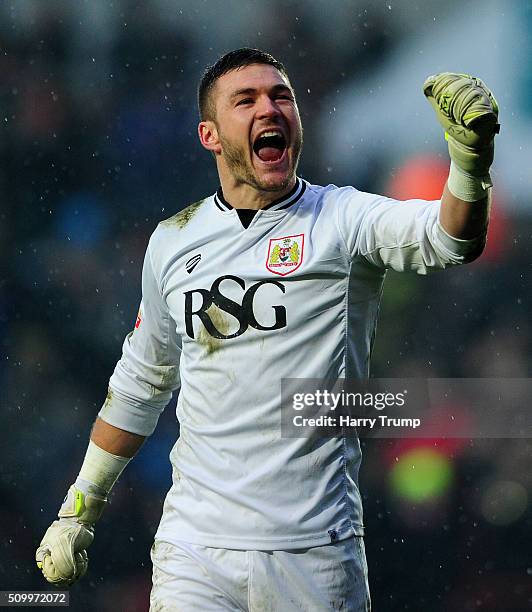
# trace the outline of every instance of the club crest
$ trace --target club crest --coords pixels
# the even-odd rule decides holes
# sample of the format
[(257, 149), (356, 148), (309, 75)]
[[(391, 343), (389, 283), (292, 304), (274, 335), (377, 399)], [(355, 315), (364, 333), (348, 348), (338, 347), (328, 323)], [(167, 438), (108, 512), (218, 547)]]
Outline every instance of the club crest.
[(266, 268), (270, 271), (281, 276), (285, 276), (293, 272), (300, 267), (303, 259), (304, 243), (304, 234), (299, 234), (290, 236), (270, 239), (268, 253), (266, 263)]

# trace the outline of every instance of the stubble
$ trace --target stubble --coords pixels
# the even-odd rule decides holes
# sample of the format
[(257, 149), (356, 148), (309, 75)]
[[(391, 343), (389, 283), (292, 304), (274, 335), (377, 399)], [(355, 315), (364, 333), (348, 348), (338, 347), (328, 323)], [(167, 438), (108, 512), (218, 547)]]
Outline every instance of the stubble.
[(275, 192), (286, 189), (295, 176), (298, 165), (303, 143), (303, 134), (301, 127), (293, 146), (294, 152), (292, 167), (286, 178), (279, 184), (272, 185), (259, 179), (256, 175), (255, 171), (249, 159), (247, 149), (233, 143), (227, 139), (219, 132), (219, 136), (223, 151), (225, 161), (229, 170), (237, 182), (241, 184), (246, 184), (260, 191)]

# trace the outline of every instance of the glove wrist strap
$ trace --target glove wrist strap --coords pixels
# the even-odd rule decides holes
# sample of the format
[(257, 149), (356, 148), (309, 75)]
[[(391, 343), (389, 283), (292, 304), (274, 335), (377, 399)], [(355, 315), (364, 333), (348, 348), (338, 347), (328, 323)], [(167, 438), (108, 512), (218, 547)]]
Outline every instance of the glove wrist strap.
[(449, 175), (447, 182), (447, 186), (450, 192), (457, 198), (463, 201), (470, 202), (474, 202), (486, 198), (492, 185), (491, 178), (489, 173), (483, 177), (476, 177), (469, 174), (460, 169), (452, 160)]
[(73, 484), (70, 488), (60, 509), (58, 514), (59, 518), (73, 518), (78, 522), (90, 527), (94, 525), (100, 517), (107, 503), (107, 499), (84, 493)]
[[(129, 462), (130, 458), (122, 457), (111, 454), (98, 446), (91, 439), (76, 484), (80, 490), (90, 493), (105, 497), (110, 491), (123, 470)], [(94, 489), (89, 485), (95, 485)]]
[(74, 484), (70, 487), (66, 497), (59, 511), (59, 517), (76, 519), (80, 523), (91, 526), (100, 518), (107, 502), (107, 496), (118, 478), (131, 459), (114, 455), (99, 447), (91, 439), (79, 475)]

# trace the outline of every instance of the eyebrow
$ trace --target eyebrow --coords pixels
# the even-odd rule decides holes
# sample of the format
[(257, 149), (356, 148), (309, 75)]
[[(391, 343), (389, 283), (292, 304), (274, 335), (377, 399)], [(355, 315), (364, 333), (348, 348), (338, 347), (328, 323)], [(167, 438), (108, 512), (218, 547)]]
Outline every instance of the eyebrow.
[[(243, 88), (236, 91), (231, 94), (230, 99), (233, 99), (241, 95), (253, 95), (257, 93), (257, 89), (253, 88)], [(270, 88), (270, 92), (275, 93), (282, 91), (287, 91), (293, 94), (292, 89), (287, 85), (283, 83), (280, 83), (275, 85)]]

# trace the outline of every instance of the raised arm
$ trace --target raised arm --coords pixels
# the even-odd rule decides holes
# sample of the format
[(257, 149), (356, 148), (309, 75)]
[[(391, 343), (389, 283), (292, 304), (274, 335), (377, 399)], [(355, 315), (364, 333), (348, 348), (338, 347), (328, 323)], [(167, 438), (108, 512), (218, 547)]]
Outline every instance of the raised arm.
[(423, 91), (436, 113), (437, 119), (444, 129), (451, 159), (451, 167), (448, 181), (441, 200), (440, 222), (444, 230), (451, 236), (461, 239), (475, 238), (485, 231), (488, 223), (491, 186), (490, 168), (494, 157), (494, 137), (499, 131), (497, 102), (491, 92), (480, 79), (468, 75), (452, 73), (442, 73), (427, 78), (423, 87)]
[(352, 188), (343, 189), (339, 201), (338, 213), (339, 227), (349, 254), (352, 258), (361, 257), (380, 268), (391, 268), (397, 271), (412, 271), (422, 274), (454, 265), (470, 262), (480, 255), (485, 245), (491, 196), (491, 180), (489, 171), (494, 155), (494, 137), (498, 130), (498, 107), (491, 93), (479, 79), (459, 74), (443, 73), (426, 79), (424, 86), (424, 92), (437, 114), (437, 118), (445, 130), (451, 158), (450, 173), (440, 201), (409, 200), (403, 202), (380, 196), (359, 192)]
[(473, 203), (465, 201), (453, 195), (449, 189), (448, 185), (446, 185), (441, 199), (440, 216), (440, 222), (443, 228), (449, 235), (462, 240), (466, 240), (473, 239), (485, 233), (487, 229), (489, 218), (489, 213), (491, 202), (491, 192), (479, 200)]

